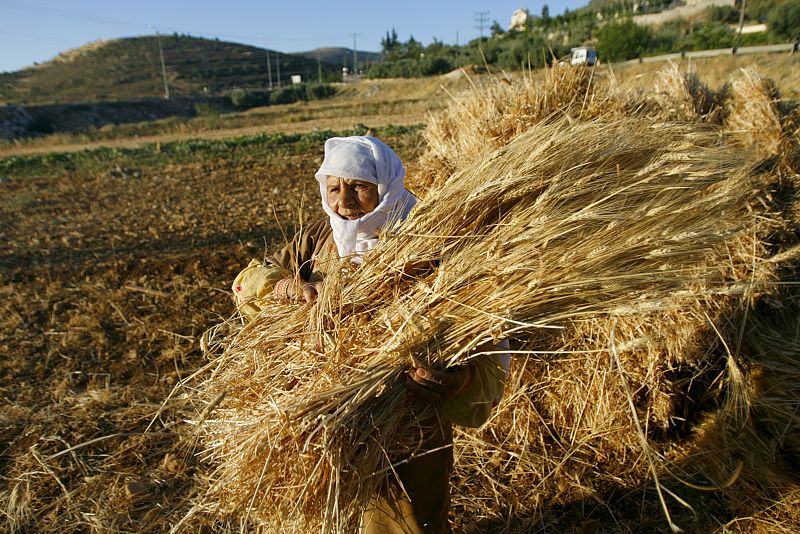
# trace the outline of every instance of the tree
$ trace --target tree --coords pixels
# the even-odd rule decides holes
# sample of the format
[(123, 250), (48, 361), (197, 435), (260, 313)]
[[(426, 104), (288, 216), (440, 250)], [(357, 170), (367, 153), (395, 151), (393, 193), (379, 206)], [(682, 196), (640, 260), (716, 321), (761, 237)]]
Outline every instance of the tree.
[(502, 36), (505, 32), (496, 19), (491, 26), (490, 30), (492, 37)]
[(544, 66), (547, 52), (547, 47), (541, 35), (526, 33), (509, 42), (497, 55), (496, 61), (499, 67), (509, 70), (532, 67), (533, 68)]
[(401, 45), (398, 39), (397, 33), (393, 27), (391, 33), (387, 30), (386, 36), (381, 39), (382, 52), (385, 59), (393, 59), (399, 50)]
[(641, 57), (648, 48), (652, 33), (648, 27), (636, 25), (632, 20), (628, 19), (621, 22), (616, 22), (605, 25), (597, 32), (597, 47), (599, 56), (605, 61), (617, 61)]
[(403, 48), (405, 53), (405, 57), (415, 59), (419, 58), (423, 52), (423, 48), (421, 43), (414, 38), (413, 35), (410, 35), (409, 40), (404, 44)]
[(542, 27), (546, 28), (550, 26), (551, 20), (549, 6), (546, 4), (544, 4), (541, 11), (541, 23)]

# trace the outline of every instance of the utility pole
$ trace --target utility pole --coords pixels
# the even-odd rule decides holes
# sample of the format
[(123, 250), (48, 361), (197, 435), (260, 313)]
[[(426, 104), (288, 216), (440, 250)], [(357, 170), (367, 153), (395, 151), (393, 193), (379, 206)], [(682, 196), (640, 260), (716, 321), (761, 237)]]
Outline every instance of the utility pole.
[(318, 79), (318, 83), (322, 84), (322, 75), (321, 62), (320, 53), (318, 49), (317, 53)]
[(280, 64), (280, 53), (276, 53), (275, 57), (276, 61), (277, 73), (277, 86), (280, 87), (281, 85)]
[(746, 0), (742, 0), (741, 3), (738, 33), (736, 46), (734, 48), (734, 52), (741, 46), (743, 26), (746, 6)]
[(156, 29), (156, 35), (159, 52), (161, 66), (161, 70), (164, 90), (164, 97), (167, 101), (170, 98), (169, 93), (168, 81), (166, 76), (165, 61), (159, 33)]
[(268, 86), (271, 91), (273, 88), (273, 83), (271, 69), (271, 62), (270, 57), (269, 50), (267, 47), (266, 52), (267, 59), (268, 81)]
[(352, 33), (354, 34), (350, 34), (353, 38), (353, 68), (354, 70), (353, 75), (355, 80), (358, 80), (359, 76), (358, 66), (357, 45), (356, 37), (362, 34)]
[(268, 75), (268, 87), (271, 91), (273, 87), (272, 81), (271, 64), (269, 50), (268, 45), (266, 39), (263, 39), (261, 35), (259, 37), (264, 43), (266, 54), (267, 65)]

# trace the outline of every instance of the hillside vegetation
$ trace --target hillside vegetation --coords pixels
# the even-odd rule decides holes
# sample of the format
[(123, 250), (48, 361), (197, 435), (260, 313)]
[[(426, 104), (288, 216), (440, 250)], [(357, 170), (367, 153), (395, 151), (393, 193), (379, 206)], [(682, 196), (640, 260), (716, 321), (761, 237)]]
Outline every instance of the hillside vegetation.
[[(319, 60), (322, 62), (338, 68), (345, 67), (352, 68), (354, 57), (354, 51), (348, 48), (342, 47), (321, 47), (309, 51), (294, 53), (293, 55), (306, 57), (315, 61)], [(355, 55), (359, 65), (376, 62), (382, 59), (381, 54), (373, 52), (358, 50)]]
[(165, 95), (159, 48), (163, 51), (164, 64), (170, 96), (226, 93), (237, 88), (269, 88), (271, 78), (273, 86), (289, 83), (291, 75), (299, 74), (306, 80), (317, 80), (320, 73), (328, 80), (337, 69), (329, 64), (323, 64), (304, 56), (287, 54), (235, 43), (178, 35), (125, 38), (96, 42), (61, 54), (52, 60), (17, 72), (0, 74), (0, 102), (11, 104), (59, 103), (133, 99)]
[(636, 24), (636, 15), (661, 12), (674, 4), (669, 0), (647, 0), (637, 3), (620, 0), (599, 0), (575, 11), (565, 10), (562, 14), (552, 15), (546, 3), (539, 14), (532, 13), (521, 27), (507, 30), (495, 20), (489, 37), (473, 40), (462, 46), (449, 45), (435, 40), (427, 46), (411, 37), (404, 42), (393, 28), (381, 42), (386, 61), (373, 65), (366, 73), (373, 77), (412, 77), (441, 73), (469, 64), (487, 65), (506, 70), (543, 66), (569, 54), (572, 47), (591, 45), (597, 48), (601, 61), (612, 62), (659, 54), (786, 42), (800, 35), (800, 3), (788, 0), (755, 0), (746, 4), (744, 22), (748, 24), (767, 22), (768, 32), (739, 35), (737, 29), (741, 14), (737, 6), (712, 6), (696, 16), (675, 18), (657, 26)]

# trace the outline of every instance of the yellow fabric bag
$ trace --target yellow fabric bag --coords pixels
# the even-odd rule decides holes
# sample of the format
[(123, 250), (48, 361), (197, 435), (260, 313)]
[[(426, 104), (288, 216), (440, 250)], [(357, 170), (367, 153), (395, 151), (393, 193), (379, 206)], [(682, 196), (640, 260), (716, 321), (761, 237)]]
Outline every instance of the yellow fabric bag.
[(258, 260), (254, 259), (237, 276), (232, 285), (232, 289), (237, 309), (244, 318), (251, 319), (261, 311), (264, 302), (273, 299), (273, 288), (278, 281), (292, 275), (286, 270), (270, 264), (265, 264)]

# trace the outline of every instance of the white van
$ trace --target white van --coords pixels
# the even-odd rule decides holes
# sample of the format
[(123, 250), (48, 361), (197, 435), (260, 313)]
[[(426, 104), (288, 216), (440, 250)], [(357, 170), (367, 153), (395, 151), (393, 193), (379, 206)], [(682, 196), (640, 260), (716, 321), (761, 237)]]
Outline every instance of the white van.
[(572, 48), (572, 53), (570, 61), (571, 65), (586, 65), (591, 66), (596, 64), (597, 60), (597, 52), (592, 47), (586, 46)]

